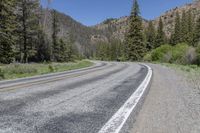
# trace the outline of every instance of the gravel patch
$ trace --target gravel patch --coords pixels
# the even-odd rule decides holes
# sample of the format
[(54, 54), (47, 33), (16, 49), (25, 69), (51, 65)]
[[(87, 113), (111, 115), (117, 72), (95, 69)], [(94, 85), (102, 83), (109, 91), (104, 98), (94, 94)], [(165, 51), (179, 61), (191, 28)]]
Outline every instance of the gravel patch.
[(149, 93), (140, 112), (137, 117), (135, 122), (133, 126), (132, 133), (200, 133), (200, 104), (199, 83), (200, 81), (196, 79), (196, 80), (192, 79), (188, 79), (188, 77), (181, 73), (167, 67), (159, 65), (150, 65), (154, 71), (154, 75), (151, 88)]

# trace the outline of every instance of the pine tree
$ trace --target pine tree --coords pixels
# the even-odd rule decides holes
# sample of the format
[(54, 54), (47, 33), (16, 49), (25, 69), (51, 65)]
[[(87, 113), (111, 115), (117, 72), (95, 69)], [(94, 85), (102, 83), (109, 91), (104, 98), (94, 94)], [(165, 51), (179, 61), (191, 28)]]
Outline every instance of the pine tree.
[(17, 28), (18, 34), (18, 39), (20, 55), (20, 61), (24, 63), (27, 63), (30, 57), (34, 56), (36, 53), (36, 45), (38, 26), (38, 22), (37, 17), (39, 9), (39, 0), (19, 0), (21, 1), (17, 1), (17, 14), (18, 30)]
[(70, 34), (69, 37), (70, 38), (66, 41), (64, 46), (62, 47), (64, 47), (63, 50), (61, 46), (61, 50), (63, 53), (64, 58), (65, 56), (64, 61), (66, 61), (67, 62), (75, 60), (73, 58), (75, 57), (73, 57), (76, 53), (74, 52), (76, 51), (74, 46), (73, 48), (74, 41), (74, 38), (72, 34)]
[(62, 62), (64, 62), (68, 60), (68, 57), (66, 51), (67, 53), (68, 48), (66, 42), (65, 43), (63, 39), (60, 39), (59, 42), (60, 47), (59, 58), (58, 57), (57, 61)]
[(155, 48), (156, 48), (164, 44), (165, 44), (165, 34), (163, 28), (163, 22), (161, 17), (159, 20), (159, 23), (157, 31), (156, 39), (155, 44)]
[(139, 6), (137, 0), (134, 0), (134, 2), (130, 18), (129, 23), (129, 30), (127, 34), (126, 40), (127, 44), (127, 56), (129, 60), (134, 61), (142, 59), (146, 50), (146, 47), (144, 41), (142, 29), (142, 21), (140, 15), (139, 17), (140, 13)]
[(37, 54), (35, 58), (36, 58), (36, 61), (42, 62), (46, 61), (50, 61), (50, 54), (51, 50), (49, 38), (48, 37), (44, 30), (45, 30), (45, 28), (42, 21), (40, 20), (44, 19), (41, 17), (43, 17), (42, 10), (43, 10), (41, 6), (40, 9), (38, 16), (37, 15), (37, 19), (39, 27), (37, 31), (37, 44), (36, 46)]
[(37, 38), (38, 40), (36, 50), (37, 48), (37, 56), (36, 54), (37, 61), (43, 62), (46, 61), (50, 61), (50, 53), (51, 55), (50, 50), (51, 52), (50, 42), (47, 36), (41, 28), (39, 31), (38, 29), (38, 38)]
[(187, 31), (188, 33), (187, 28), (187, 16), (185, 11), (183, 11), (181, 21), (181, 42), (187, 42)]
[(117, 46), (118, 42), (115, 40), (111, 40), (110, 45), (110, 60), (116, 60), (117, 58)]
[(200, 17), (199, 17), (196, 22), (196, 24), (194, 32), (194, 42), (195, 46), (199, 45), (200, 43)]
[(186, 39), (188, 44), (190, 45), (194, 45), (194, 27), (193, 29), (194, 24), (194, 20), (193, 15), (191, 10), (190, 9), (187, 13), (187, 32)]
[(176, 12), (175, 24), (173, 33), (172, 34), (170, 43), (174, 45), (179, 44), (177, 43), (181, 43), (181, 24), (179, 12)]
[(155, 46), (155, 39), (156, 35), (155, 32), (155, 28), (152, 21), (150, 21), (147, 28), (146, 35), (147, 47), (146, 45), (147, 49), (148, 51), (149, 49), (149, 51), (155, 47), (154, 44)]
[(75, 56), (79, 56), (77, 48), (75, 44), (75, 38), (72, 33), (70, 33), (69, 38), (68, 44), (69, 43), (68, 47), (69, 51), (68, 49), (68, 54), (69, 60), (68, 58), (69, 61), (73, 61), (75, 57)]
[(58, 18), (57, 13), (54, 9), (52, 12), (52, 28), (53, 32), (52, 37), (52, 61), (57, 61), (59, 60), (59, 56), (60, 48), (58, 40), (59, 40), (58, 35), (59, 30), (58, 23)]
[(14, 52), (15, 42), (15, 38), (14, 31), (16, 27), (15, 18), (14, 10), (15, 6), (15, 0), (1, 0), (0, 3), (0, 62), (3, 63), (9, 63), (13, 62), (14, 58)]

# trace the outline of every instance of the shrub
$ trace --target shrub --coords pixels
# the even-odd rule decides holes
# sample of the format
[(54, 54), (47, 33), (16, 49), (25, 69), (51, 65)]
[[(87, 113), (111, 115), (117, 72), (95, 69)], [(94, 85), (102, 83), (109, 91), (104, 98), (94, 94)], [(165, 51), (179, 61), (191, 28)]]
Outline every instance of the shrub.
[(186, 56), (185, 55), (188, 48), (189, 50), (189, 46), (188, 45), (184, 43), (180, 43), (180, 44), (175, 45), (172, 50), (172, 57), (170, 61), (171, 63), (184, 64), (186, 63)]
[(0, 69), (0, 80), (4, 79), (5, 77), (3, 72), (1, 68)]
[(117, 60), (118, 61), (122, 62), (126, 61), (126, 57), (124, 56), (120, 56), (122, 57), (118, 57)]
[(53, 66), (51, 65), (49, 65), (49, 70), (50, 72), (54, 72), (55, 70)]
[(146, 61), (152, 61), (151, 54), (152, 53), (148, 53), (144, 56), (143, 60)]
[(200, 65), (200, 44), (199, 44), (196, 49), (197, 57), (196, 64), (199, 65)]
[[(192, 47), (191, 47), (184, 43), (181, 43), (174, 46), (167, 45), (163, 45), (154, 50), (146, 55), (144, 58), (145, 61), (154, 61), (170, 63), (183, 64), (191, 64), (195, 63), (197, 54), (196, 53), (195, 49)], [(200, 53), (199, 55), (199, 65), (200, 63)], [(199, 54), (200, 52), (200, 47), (199, 49)]]
[(156, 61), (165, 62), (165, 58), (164, 58), (167, 53), (168, 55), (168, 52), (170, 52), (172, 48), (172, 46), (168, 45), (163, 45), (159, 47), (151, 52), (151, 57), (152, 61)]
[(187, 49), (186, 50), (184, 57), (182, 59), (183, 63), (182, 61), (182, 64), (195, 64), (197, 59), (197, 56), (196, 49), (192, 47), (190, 47)]

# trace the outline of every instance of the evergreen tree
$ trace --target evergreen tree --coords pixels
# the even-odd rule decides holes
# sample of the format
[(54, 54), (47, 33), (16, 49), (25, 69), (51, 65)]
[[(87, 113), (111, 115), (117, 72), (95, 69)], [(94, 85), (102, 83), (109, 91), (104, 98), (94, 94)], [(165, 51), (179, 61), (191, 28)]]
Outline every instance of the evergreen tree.
[(37, 43), (36, 41), (37, 45), (36, 46), (37, 54), (35, 58), (36, 58), (36, 61), (50, 61), (50, 56), (51, 52), (50, 54), (51, 50), (50, 43), (49, 39), (44, 30), (45, 28), (42, 21), (41, 21), (43, 16), (42, 11), (43, 10), (41, 6), (40, 8), (39, 15), (38, 14), (37, 19), (39, 27), (37, 31)]
[(175, 24), (173, 33), (172, 34), (171, 39), (170, 43), (171, 41), (171, 44), (175, 45), (179, 43), (181, 43), (181, 24), (179, 12), (176, 12)]
[(59, 29), (58, 24), (58, 20), (57, 13), (54, 9), (52, 12), (52, 28), (53, 32), (52, 37), (52, 61), (57, 61), (59, 60), (59, 56), (60, 48), (59, 43), (58, 39), (59, 41), (58, 35)]
[(115, 42), (116, 46), (116, 60), (120, 59), (120, 58), (124, 57), (124, 53), (122, 52), (124, 52), (124, 48), (122, 44), (121, 40), (116, 39), (114, 42)]
[(36, 56), (37, 60), (35, 61), (42, 61), (42, 62), (46, 61), (50, 61), (50, 54), (51, 56), (50, 50), (51, 52), (50, 42), (47, 36), (41, 28), (39, 31), (38, 29), (38, 41), (36, 49), (37, 49), (37, 54)]
[(15, 6), (15, 0), (1, 0), (0, 3), (0, 62), (3, 63), (9, 63), (13, 62), (14, 58), (14, 54), (15, 40), (14, 31), (16, 27), (15, 18), (14, 10)]
[(183, 11), (181, 21), (181, 42), (187, 42), (187, 31), (188, 33), (187, 28), (187, 16), (185, 11)]
[(72, 46), (75, 46), (73, 45), (74, 43), (74, 38), (72, 34), (71, 35), (70, 33), (69, 38), (66, 42), (63, 50), (61, 46), (61, 51), (63, 51), (63, 56), (66, 58), (64, 59), (66, 62), (73, 61), (74, 59), (73, 55), (74, 57), (76, 53), (74, 52), (76, 52), (76, 48)]
[(72, 61), (79, 56), (80, 56), (78, 52), (78, 50), (75, 44), (75, 38), (73, 34), (71, 33), (69, 37), (69, 53), (68, 51), (69, 55), (69, 61)]
[(155, 47), (154, 44), (155, 46), (155, 39), (156, 35), (155, 32), (155, 28), (152, 21), (150, 21), (147, 28), (146, 35), (147, 47), (146, 45), (147, 49), (148, 51), (149, 49), (149, 51)]
[(194, 18), (191, 10), (190, 9), (187, 13), (187, 27), (186, 42), (190, 45), (194, 45), (194, 27), (193, 29), (194, 25)]
[(200, 45), (200, 17), (199, 17), (196, 22), (196, 24), (194, 32), (194, 43), (196, 47), (199, 43)]
[(60, 47), (59, 58), (58, 57), (57, 61), (62, 62), (68, 61), (67, 51), (68, 49), (66, 42), (65, 43), (63, 39), (60, 39), (59, 42)]
[(129, 30), (127, 34), (126, 40), (127, 44), (127, 56), (129, 60), (133, 61), (142, 59), (146, 50), (146, 47), (144, 41), (142, 29), (142, 21), (140, 15), (139, 17), (140, 13), (139, 6), (137, 0), (134, 0), (133, 8), (132, 9), (130, 18), (129, 23)]
[(17, 1), (17, 14), (18, 30), (17, 28), (18, 34), (18, 39), (20, 55), (20, 61), (24, 63), (27, 63), (29, 58), (35, 55), (36, 53), (36, 45), (38, 26), (38, 22), (37, 17), (39, 9), (39, 0), (19, 0), (21, 1)]
[(165, 34), (163, 28), (163, 22), (161, 17), (159, 20), (159, 23), (157, 31), (156, 39), (155, 44), (155, 48), (156, 48), (164, 44), (165, 44)]

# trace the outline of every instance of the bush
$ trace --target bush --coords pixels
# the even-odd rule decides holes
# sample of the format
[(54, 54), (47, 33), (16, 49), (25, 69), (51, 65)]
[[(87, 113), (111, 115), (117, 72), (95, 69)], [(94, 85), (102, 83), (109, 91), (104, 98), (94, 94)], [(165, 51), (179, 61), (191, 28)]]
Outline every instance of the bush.
[(187, 48), (188, 48), (188, 45), (183, 43), (182, 44), (178, 44), (173, 47), (171, 52), (172, 54), (172, 56), (170, 60), (171, 63), (175, 63), (182, 64), (183, 60), (182, 62), (182, 59), (185, 53)]
[(3, 72), (1, 68), (0, 69), (0, 80), (4, 79), (5, 77)]
[(117, 60), (118, 61), (122, 62), (126, 61), (126, 57), (124, 56), (120, 56), (122, 57), (118, 57)]
[(172, 46), (168, 45), (164, 45), (160, 46), (160, 47), (156, 49), (151, 52), (151, 59), (152, 61), (156, 61), (165, 62), (165, 58), (164, 58), (168, 53), (169, 52), (172, 50)]
[(146, 61), (152, 61), (151, 54), (152, 53), (148, 53), (144, 56), (143, 60)]
[(55, 70), (53, 66), (51, 65), (49, 65), (49, 70), (50, 72), (54, 72)]
[(196, 64), (199, 65), (200, 65), (200, 44), (199, 44), (196, 49), (197, 57)]
[(182, 61), (182, 64), (195, 64), (197, 60), (197, 56), (196, 49), (192, 47), (190, 47), (187, 49), (186, 50), (184, 57), (182, 59), (183, 63)]
[[(181, 43), (174, 46), (167, 45), (163, 45), (154, 50), (146, 55), (144, 58), (145, 61), (155, 61), (168, 63), (185, 64), (191, 64), (195, 63), (196, 59), (196, 52), (194, 48), (189, 46), (188, 45), (184, 43)], [(199, 49), (199, 54), (200, 52), (200, 47)], [(199, 62), (200, 64), (200, 61)]]

